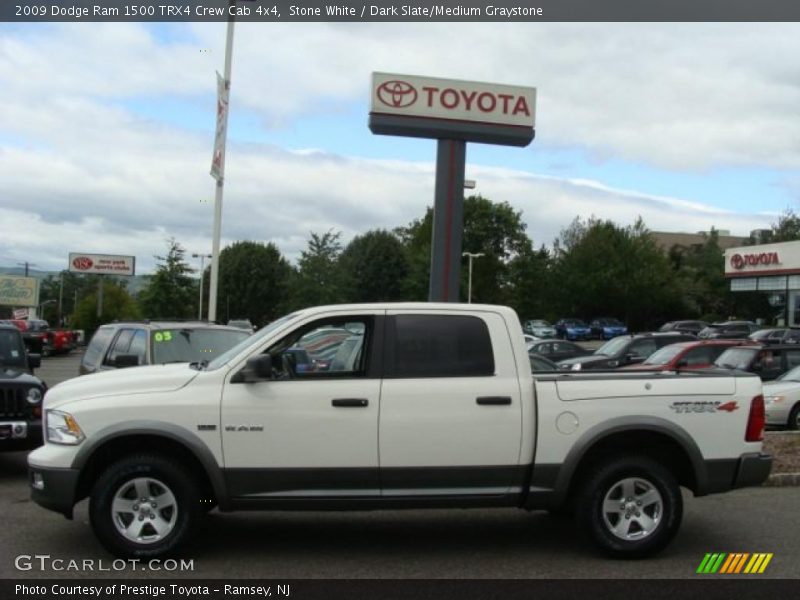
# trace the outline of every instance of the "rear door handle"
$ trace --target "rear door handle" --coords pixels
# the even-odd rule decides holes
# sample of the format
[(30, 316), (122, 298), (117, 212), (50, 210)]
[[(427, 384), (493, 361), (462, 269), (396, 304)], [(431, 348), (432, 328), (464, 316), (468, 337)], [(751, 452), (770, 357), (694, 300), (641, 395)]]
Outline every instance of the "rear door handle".
[(341, 398), (339, 399), (333, 399), (331, 402), (332, 406), (337, 407), (367, 407), (369, 403), (367, 399), (349, 398)]
[(476, 403), (479, 405), (511, 405), (512, 401), (511, 397), (488, 396), (490, 397), (480, 397), (476, 398)]

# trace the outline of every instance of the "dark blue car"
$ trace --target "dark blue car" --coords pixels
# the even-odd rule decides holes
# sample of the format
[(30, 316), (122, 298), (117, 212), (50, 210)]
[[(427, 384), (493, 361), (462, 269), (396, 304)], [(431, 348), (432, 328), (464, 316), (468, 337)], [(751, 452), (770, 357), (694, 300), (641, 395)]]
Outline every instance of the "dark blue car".
[(626, 335), (628, 331), (627, 327), (620, 320), (613, 318), (597, 318), (592, 321), (590, 325), (592, 332), (592, 336), (597, 339), (608, 340), (621, 335)]
[(586, 323), (579, 319), (571, 318), (567, 318), (558, 320), (555, 325), (558, 337), (568, 340), (590, 340), (592, 335), (592, 330)]

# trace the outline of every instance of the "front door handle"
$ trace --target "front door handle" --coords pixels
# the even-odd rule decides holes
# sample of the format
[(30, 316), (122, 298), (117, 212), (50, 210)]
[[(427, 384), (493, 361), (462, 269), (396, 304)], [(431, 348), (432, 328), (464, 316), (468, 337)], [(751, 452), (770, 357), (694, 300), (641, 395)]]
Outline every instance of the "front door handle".
[(476, 403), (479, 405), (511, 405), (512, 401), (511, 397), (501, 397), (491, 396), (489, 397), (480, 397), (476, 398)]
[(339, 399), (333, 399), (331, 402), (332, 406), (337, 407), (367, 407), (369, 403), (367, 399), (351, 398), (341, 398)]

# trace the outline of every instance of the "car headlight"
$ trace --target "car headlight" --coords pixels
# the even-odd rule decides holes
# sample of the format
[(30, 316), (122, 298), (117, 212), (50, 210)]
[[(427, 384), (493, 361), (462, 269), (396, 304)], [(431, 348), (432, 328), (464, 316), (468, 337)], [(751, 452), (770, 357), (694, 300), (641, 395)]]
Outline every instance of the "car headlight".
[(573, 370), (578, 371), (582, 369), (582, 367), (581, 363), (576, 363), (571, 366), (571, 370)]
[(46, 410), (46, 423), (47, 441), (52, 443), (68, 445), (76, 445), (82, 442), (85, 438), (84, 434), (73, 417), (68, 413), (56, 410)]
[(26, 398), (27, 402), (33, 405), (40, 403), (43, 397), (43, 394), (41, 389), (37, 387), (29, 388), (26, 394)]
[(784, 401), (786, 397), (781, 395), (774, 395), (770, 396), (765, 396), (765, 403), (767, 404), (780, 403)]

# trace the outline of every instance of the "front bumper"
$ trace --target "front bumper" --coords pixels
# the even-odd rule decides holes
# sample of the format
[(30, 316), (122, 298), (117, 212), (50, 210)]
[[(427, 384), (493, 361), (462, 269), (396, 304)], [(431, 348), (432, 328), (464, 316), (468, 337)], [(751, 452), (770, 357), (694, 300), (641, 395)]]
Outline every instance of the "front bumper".
[(42, 424), (41, 420), (30, 421), (22, 419), (8, 419), (0, 418), (0, 451), (15, 451), (30, 450), (43, 445)]
[(69, 519), (72, 519), (74, 505), (77, 501), (77, 491), (80, 472), (76, 469), (54, 468), (46, 468), (29, 465), (29, 483), (31, 487), (31, 497), (33, 501), (45, 508), (62, 514)]

